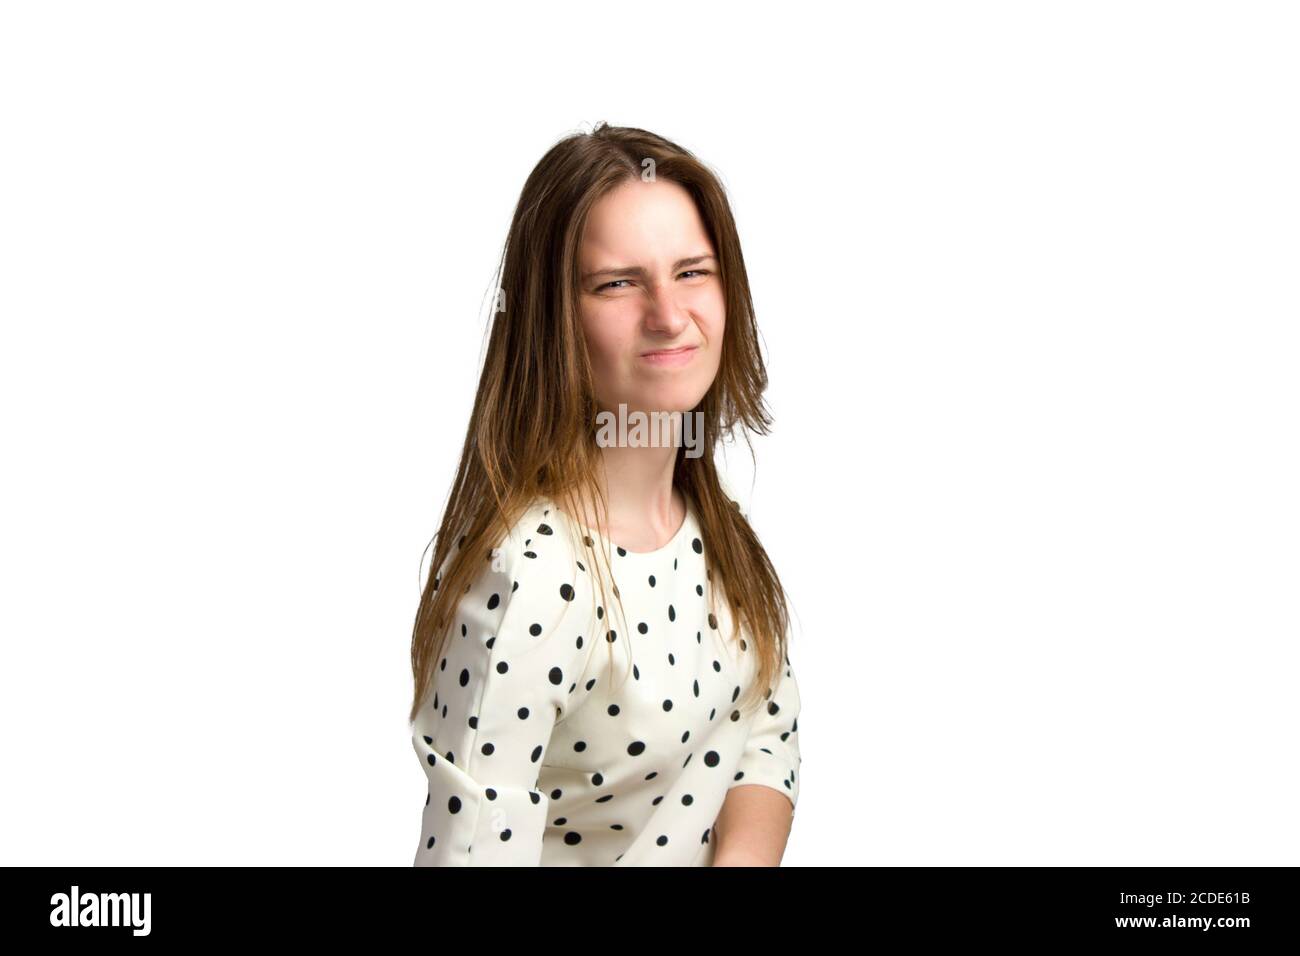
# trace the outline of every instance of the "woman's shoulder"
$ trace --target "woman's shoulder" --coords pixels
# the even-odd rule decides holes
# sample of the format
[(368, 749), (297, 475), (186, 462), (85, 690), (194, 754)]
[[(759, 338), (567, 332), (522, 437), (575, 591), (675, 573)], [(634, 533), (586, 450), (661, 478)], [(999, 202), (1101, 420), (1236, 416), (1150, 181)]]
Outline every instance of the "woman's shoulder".
[(569, 574), (575, 566), (582, 566), (576, 535), (580, 534), (576, 526), (551, 498), (538, 495), (528, 503), (510, 525), (506, 533), (488, 553), (492, 571), (509, 575), (517, 580), (524, 577), (551, 576), (556, 573)]
[[(512, 523), (506, 535), (492, 551), (489, 570), (475, 585), (480, 597), (486, 592), (499, 593), (502, 603), (509, 601), (527, 620), (529, 638), (535, 641), (543, 632), (568, 634), (574, 628), (588, 634), (594, 621), (585, 620), (586, 612), (597, 613), (590, 564), (579, 554), (581, 530), (550, 498), (538, 497), (527, 506)], [(583, 608), (583, 613), (570, 618), (569, 613), (576, 608)]]

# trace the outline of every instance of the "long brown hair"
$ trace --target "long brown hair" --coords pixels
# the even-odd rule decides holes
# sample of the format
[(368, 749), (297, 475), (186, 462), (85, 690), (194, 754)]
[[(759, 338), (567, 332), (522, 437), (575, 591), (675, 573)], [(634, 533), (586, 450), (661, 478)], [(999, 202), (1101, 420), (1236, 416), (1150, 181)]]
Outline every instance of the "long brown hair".
[[(595, 437), (597, 407), (587, 349), (579, 318), (578, 250), (589, 211), (603, 195), (651, 167), (656, 178), (674, 181), (690, 193), (715, 248), (726, 305), (719, 373), (694, 411), (703, 412), (702, 456), (691, 458), (679, 447), (672, 481), (696, 511), (706, 545), (707, 577), (730, 605), (733, 639), (747, 647), (739, 628), (746, 628), (759, 656), (755, 680), (740, 706), (762, 703), (785, 664), (788, 617), (785, 592), (770, 560), (736, 502), (724, 490), (713, 455), (717, 442), (739, 425), (748, 445), (750, 432), (765, 435), (772, 420), (761, 398), (767, 381), (740, 242), (725, 191), (714, 173), (683, 147), (648, 131), (598, 123), (591, 132), (569, 135), (550, 148), (527, 177), (515, 209), (497, 276), (499, 293), (480, 379), (457, 471), (434, 542), (434, 555), (414, 622), (411, 657), (416, 690), (409, 717), (413, 722), (427, 694), (459, 601), (522, 513), (541, 495), (562, 504), (569, 517), (604, 511), (603, 489), (597, 478), (602, 461)], [(603, 601), (605, 577), (593, 561)], [(595, 542), (584, 534), (583, 542), (590, 552)]]

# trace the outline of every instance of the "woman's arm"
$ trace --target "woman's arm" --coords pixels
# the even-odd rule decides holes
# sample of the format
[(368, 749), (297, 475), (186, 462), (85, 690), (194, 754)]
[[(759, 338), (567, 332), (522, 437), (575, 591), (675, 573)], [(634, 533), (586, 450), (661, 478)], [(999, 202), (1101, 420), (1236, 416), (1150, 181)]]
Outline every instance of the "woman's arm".
[(793, 813), (792, 800), (770, 786), (758, 784), (742, 784), (731, 787), (728, 792), (714, 826), (717, 843), (712, 866), (779, 866), (789, 837)]
[(801, 761), (798, 726), (801, 703), (798, 685), (787, 652), (784, 671), (765, 706), (755, 715), (737, 771), (714, 825), (716, 843), (713, 866), (779, 866), (790, 834), (794, 809), (799, 798)]

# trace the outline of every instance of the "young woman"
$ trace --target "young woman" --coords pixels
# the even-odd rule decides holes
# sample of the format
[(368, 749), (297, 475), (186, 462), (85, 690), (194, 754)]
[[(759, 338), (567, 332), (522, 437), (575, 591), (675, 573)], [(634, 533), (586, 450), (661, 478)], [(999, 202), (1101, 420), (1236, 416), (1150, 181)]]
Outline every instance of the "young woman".
[[(715, 176), (688, 151), (646, 130), (601, 125), (552, 146), (530, 174), (517, 204), (501, 265), (497, 309), (458, 472), (447, 503), (414, 627), (412, 741), (429, 781), (415, 865), (780, 865), (799, 793), (798, 690), (788, 653), (788, 611), (779, 578), (745, 517), (724, 489), (712, 451), (735, 426), (765, 434), (770, 421), (761, 397), (767, 381), (739, 239), (725, 193)], [(676, 427), (669, 444), (631, 430), (632, 440), (610, 441), (609, 415), (630, 419), (665, 412)]]

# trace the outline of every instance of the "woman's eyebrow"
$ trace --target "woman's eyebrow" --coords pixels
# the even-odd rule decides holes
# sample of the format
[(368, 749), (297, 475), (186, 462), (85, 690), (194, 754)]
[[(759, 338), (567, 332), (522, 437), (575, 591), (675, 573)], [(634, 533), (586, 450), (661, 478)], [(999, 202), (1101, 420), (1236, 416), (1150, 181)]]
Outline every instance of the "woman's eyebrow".
[[(597, 277), (607, 275), (645, 275), (644, 267), (616, 267), (597, 270), (583, 274), (582, 279), (584, 281)], [(716, 258), (711, 254), (703, 254), (677, 260), (672, 267), (673, 271), (684, 267), (698, 264)]]

